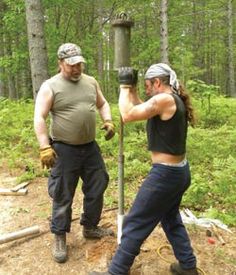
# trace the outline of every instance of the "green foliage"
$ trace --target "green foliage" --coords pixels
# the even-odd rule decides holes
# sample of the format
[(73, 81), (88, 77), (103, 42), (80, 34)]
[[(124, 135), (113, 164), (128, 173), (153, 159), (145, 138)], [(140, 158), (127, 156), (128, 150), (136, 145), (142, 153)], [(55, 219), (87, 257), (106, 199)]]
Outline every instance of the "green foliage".
[(200, 97), (201, 99), (206, 98), (208, 98), (212, 96), (216, 96), (219, 95), (219, 86), (211, 85), (206, 84), (204, 81), (200, 80), (189, 80), (187, 83), (187, 88), (191, 91), (196, 95)]
[(213, 94), (210, 99), (207, 97), (201, 97), (199, 101), (199, 98), (195, 95), (194, 94), (193, 106), (194, 106), (196, 110), (198, 123), (198, 127), (205, 128), (217, 128), (222, 126), (226, 124), (226, 125), (230, 126), (235, 127), (236, 123), (236, 102), (235, 98), (226, 98), (223, 96), (217, 95), (219, 96), (217, 96)]
[(5, 99), (0, 99), (0, 129), (1, 127), (0, 136), (0, 157), (1, 161), (7, 160), (8, 164), (11, 168), (21, 167), (22, 168), (31, 167), (32, 165), (30, 158), (36, 156), (37, 149), (37, 144), (34, 133), (33, 126), (33, 105), (32, 101), (25, 101), (21, 100), (16, 102)]
[[(192, 184), (183, 199), (183, 207), (187, 207), (194, 211), (211, 218), (218, 218), (228, 225), (236, 225), (235, 211), (236, 189), (236, 152), (235, 148), (236, 132), (235, 128), (236, 122), (236, 100), (217, 96), (219, 97), (212, 97), (210, 115), (207, 107), (201, 103), (201, 100), (194, 99), (194, 105), (200, 115), (200, 119), (196, 128), (189, 128), (189, 133), (187, 146), (188, 158), (191, 167), (192, 175)], [(19, 175), (18, 182), (30, 180), (38, 176), (48, 176), (48, 172), (41, 169), (38, 154), (38, 144), (36, 140), (33, 128), (33, 101), (12, 101), (4, 99), (0, 99), (0, 145), (1, 149), (0, 154), (0, 166), (6, 165), (11, 169), (19, 169)], [(123, 150), (124, 160), (124, 174), (125, 206), (127, 210), (130, 207), (141, 183), (148, 173), (151, 166), (150, 155), (146, 148), (147, 144), (145, 129), (145, 122), (136, 122), (124, 124), (124, 146)], [(110, 207), (117, 206), (118, 199), (119, 162), (122, 158), (119, 145), (120, 141), (119, 131), (120, 127), (120, 117), (117, 104), (111, 106), (112, 108), (113, 118), (116, 128), (116, 135), (110, 141), (106, 141), (104, 137), (104, 131), (100, 130), (102, 123), (98, 117), (97, 137), (97, 141), (101, 148), (110, 177), (110, 185), (106, 192), (105, 201), (106, 205)]]
[[(228, 224), (235, 224), (235, 216), (231, 214), (235, 213), (235, 203), (234, 205), (236, 190), (236, 153), (235, 146), (236, 132), (235, 127), (225, 125), (221, 127), (213, 129), (201, 129), (203, 128), (190, 129), (188, 141), (188, 157), (192, 170), (192, 184), (189, 190), (184, 197), (184, 203), (187, 207), (192, 208), (201, 212), (207, 211), (209, 217), (211, 213), (213, 218), (219, 217)], [(215, 213), (208, 211), (209, 209), (214, 209)]]

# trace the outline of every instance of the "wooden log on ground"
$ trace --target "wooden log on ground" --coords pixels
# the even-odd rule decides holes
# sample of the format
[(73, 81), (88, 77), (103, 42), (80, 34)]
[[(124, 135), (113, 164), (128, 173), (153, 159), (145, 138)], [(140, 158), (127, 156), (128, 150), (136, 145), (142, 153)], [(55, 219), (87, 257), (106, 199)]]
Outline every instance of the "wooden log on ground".
[(22, 189), (30, 184), (29, 180), (28, 182), (23, 182), (10, 189), (11, 191), (16, 192), (20, 190), (21, 189)]
[(0, 188), (0, 195), (11, 196), (19, 196), (26, 195), (28, 191), (26, 188), (19, 189), (18, 191), (13, 191), (10, 189), (4, 188)]
[(2, 236), (0, 236), (0, 244), (2, 244), (19, 239), (24, 237), (28, 237), (34, 235), (39, 234), (40, 232), (39, 226), (34, 226), (10, 233), (5, 234)]

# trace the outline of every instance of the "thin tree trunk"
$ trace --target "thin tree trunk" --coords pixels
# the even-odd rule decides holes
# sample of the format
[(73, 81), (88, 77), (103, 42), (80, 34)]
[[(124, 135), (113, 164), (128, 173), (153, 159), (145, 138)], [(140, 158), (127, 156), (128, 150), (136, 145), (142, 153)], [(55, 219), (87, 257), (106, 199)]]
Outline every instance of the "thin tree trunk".
[[(6, 69), (7, 75), (8, 84), (9, 98), (12, 99), (17, 99), (17, 94), (15, 84), (15, 77), (10, 66)], [(7, 43), (8, 47), (6, 47), (6, 53), (8, 56), (12, 56), (11, 42), (12, 40), (10, 36), (10, 34), (6, 34), (6, 45)]]
[[(195, 58), (194, 59), (194, 65), (203, 71), (205, 67), (206, 69), (205, 62), (205, 55), (204, 57), (205, 52), (202, 49), (202, 45), (206, 45), (205, 36), (205, 15), (200, 13), (198, 13), (200, 5), (200, 9), (204, 9), (204, 0), (198, 1), (200, 0), (193, 0), (192, 3), (192, 8), (193, 16), (192, 14), (193, 20), (192, 20), (193, 40), (192, 47)], [(205, 81), (207, 81), (207, 77), (205, 74), (199, 73), (198, 77)]]
[(33, 93), (34, 99), (43, 81), (49, 77), (48, 68), (48, 60), (47, 53), (46, 44), (44, 36), (44, 19), (42, 5), (41, 0), (25, 0), (26, 14), (27, 27), (28, 37), (29, 52), (30, 58), (31, 71), (31, 75), (33, 87)]
[(9, 72), (8, 73), (8, 86), (9, 94), (9, 98), (14, 100), (17, 99), (17, 95), (15, 85), (15, 79), (13, 75)]
[[(101, 35), (101, 37), (99, 41), (98, 42), (97, 48), (98, 50), (98, 72), (99, 78), (102, 84), (103, 82), (103, 76), (104, 78), (103, 71), (104, 66), (103, 61), (103, 56), (104, 58), (103, 49), (103, 15), (104, 14), (103, 7), (103, 1), (101, 0), (99, 2), (99, 8), (98, 6), (99, 11), (99, 15), (98, 19), (99, 23), (99, 32)], [(103, 90), (105, 90), (105, 87), (103, 87)]]
[[(0, 51), (0, 57), (3, 57), (5, 53), (4, 52), (5, 45), (4, 40), (4, 28), (2, 18), (6, 8), (4, 3), (1, 0), (0, 5), (0, 46), (1, 44)], [(0, 97), (5, 97), (7, 96), (7, 92), (5, 76), (5, 68), (0, 66)]]
[(30, 66), (29, 59), (25, 66), (25, 69), (21, 70), (21, 74), (20, 75), (21, 79), (22, 95), (25, 98), (33, 98), (32, 90), (32, 86), (30, 70), (28, 69)]
[(161, 42), (160, 40), (161, 46), (161, 62), (169, 64), (168, 51), (168, 18), (167, 14), (168, 4), (168, 0), (161, 0), (160, 19), (161, 19), (160, 34), (161, 38), (160, 36)]
[[(5, 69), (5, 68), (0, 66), (0, 97), (6, 97), (7, 93), (6, 86), (6, 82), (4, 78), (5, 74), (6, 76)], [(3, 35), (1, 32), (0, 37), (0, 45), (3, 45), (0, 48), (0, 57), (3, 57), (4, 55), (4, 42)]]
[(235, 82), (234, 62), (234, 53), (233, 34), (233, 28), (232, 9), (232, 0), (228, 0), (228, 42), (229, 56), (228, 54), (229, 62), (229, 93), (231, 97), (236, 97)]

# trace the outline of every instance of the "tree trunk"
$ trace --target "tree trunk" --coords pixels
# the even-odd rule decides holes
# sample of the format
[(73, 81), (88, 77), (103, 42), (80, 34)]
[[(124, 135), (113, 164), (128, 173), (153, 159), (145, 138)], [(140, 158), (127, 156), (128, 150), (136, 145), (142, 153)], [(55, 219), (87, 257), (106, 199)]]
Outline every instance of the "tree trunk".
[(41, 0), (25, 0), (26, 14), (27, 27), (28, 39), (29, 50), (30, 60), (31, 74), (33, 89), (33, 97), (35, 98), (38, 91), (43, 81), (49, 77), (48, 68), (48, 59), (47, 55), (46, 44), (44, 36), (44, 19), (42, 5)]
[(32, 83), (31, 79), (30, 70), (27, 69), (30, 67), (30, 63), (28, 59), (28, 64), (27, 62), (26, 67), (23, 71), (22, 69), (21, 76), (22, 87), (23, 91), (22, 96), (25, 98), (33, 98), (33, 95), (31, 91), (32, 91)]
[(161, 52), (161, 62), (169, 64), (168, 53), (168, 18), (167, 14), (168, 4), (168, 0), (161, 0), (160, 19), (161, 19), (160, 34)]
[(14, 100), (18, 98), (15, 86), (15, 79), (13, 75), (12, 76), (11, 72), (8, 72), (8, 84), (9, 98)]
[(233, 28), (232, 9), (232, 0), (228, 0), (228, 46), (229, 52), (228, 56), (229, 60), (229, 95), (232, 97), (236, 97), (235, 82), (234, 63), (234, 53), (233, 34)]
[[(2, 2), (0, 2), (0, 43), (1, 47), (0, 48), (0, 58), (4, 56), (4, 30), (3, 23), (2, 19), (6, 8), (4, 3)], [(5, 77), (5, 68), (0, 66), (0, 97), (6, 97), (7, 95), (7, 91)]]
[[(0, 97), (5, 97), (7, 96), (6, 83), (5, 78), (4, 80), (5, 72), (5, 68), (0, 66)], [(0, 36), (0, 45), (2, 45), (2, 47), (0, 47), (0, 57), (3, 57), (4, 55), (4, 44), (3, 33), (1, 33)]]
[[(101, 0), (99, 2), (98, 13), (99, 11), (98, 19), (99, 23), (99, 33), (101, 34), (101, 38), (98, 42), (97, 48), (98, 50), (98, 72), (99, 78), (101, 82), (102, 84), (103, 82), (103, 76), (104, 78), (103, 71), (103, 57), (104, 59), (103, 52), (103, 35), (104, 37), (103, 30), (103, 18), (104, 14), (103, 7), (103, 1)], [(104, 86), (103, 85), (103, 90), (105, 90)]]
[[(15, 75), (12, 71), (11, 65), (10, 67), (9, 65), (6, 69), (8, 85), (8, 94), (9, 98), (14, 100), (18, 98), (15, 84)], [(11, 46), (12, 42), (10, 41), (12, 41), (11, 37), (9, 33), (7, 33), (5, 37), (6, 46), (7, 44), (8, 46), (6, 48), (6, 55), (10, 57), (12, 56), (12, 50)]]

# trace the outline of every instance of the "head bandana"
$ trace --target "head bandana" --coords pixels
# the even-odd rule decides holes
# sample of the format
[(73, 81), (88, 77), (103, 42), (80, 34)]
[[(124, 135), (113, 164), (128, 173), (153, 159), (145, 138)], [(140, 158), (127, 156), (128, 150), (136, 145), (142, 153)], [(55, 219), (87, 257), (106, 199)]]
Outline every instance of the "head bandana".
[(146, 72), (144, 78), (147, 79), (151, 79), (162, 75), (166, 76), (170, 76), (170, 85), (176, 90), (180, 89), (179, 88), (179, 83), (177, 79), (177, 77), (175, 71), (170, 68), (167, 64), (163, 63), (157, 63), (159, 64), (154, 64), (150, 66), (148, 70)]

